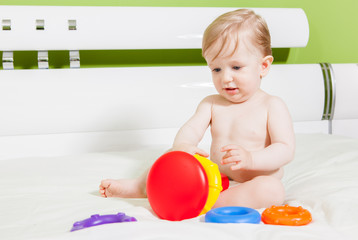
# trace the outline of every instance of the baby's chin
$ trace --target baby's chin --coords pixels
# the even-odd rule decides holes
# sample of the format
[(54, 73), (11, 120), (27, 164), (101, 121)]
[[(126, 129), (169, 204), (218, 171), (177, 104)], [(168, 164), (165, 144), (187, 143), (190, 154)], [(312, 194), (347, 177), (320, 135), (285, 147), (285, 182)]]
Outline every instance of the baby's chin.
[(244, 102), (248, 99), (240, 96), (234, 95), (232, 95), (222, 94), (222, 98), (223, 97), (228, 101), (234, 104), (239, 104)]

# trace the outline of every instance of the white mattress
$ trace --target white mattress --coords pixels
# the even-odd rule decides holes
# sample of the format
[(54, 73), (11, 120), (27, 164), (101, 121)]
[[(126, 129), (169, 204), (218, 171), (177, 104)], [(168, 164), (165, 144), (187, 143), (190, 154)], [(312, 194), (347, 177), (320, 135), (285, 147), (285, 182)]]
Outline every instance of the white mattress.
[[(101, 198), (97, 192), (100, 181), (105, 178), (125, 178), (137, 176), (169, 147), (164, 145), (138, 146), (119, 152), (103, 152), (52, 158), (33, 158), (0, 160), (0, 239), (217, 239), (336, 239), (358, 239), (358, 139), (318, 134), (297, 135), (297, 148), (295, 160), (287, 166), (283, 181), (287, 191), (286, 203), (296, 206), (301, 205), (313, 214), (313, 222), (306, 226), (294, 227), (266, 225), (262, 223), (257, 225), (245, 224), (216, 224), (203, 222), (203, 216), (179, 222), (171, 222), (158, 219), (151, 209), (147, 199), (135, 199)], [(87, 218), (94, 214), (113, 214), (123, 212), (130, 216), (137, 218), (138, 222), (108, 224), (72, 232), (70, 230), (74, 222)]]

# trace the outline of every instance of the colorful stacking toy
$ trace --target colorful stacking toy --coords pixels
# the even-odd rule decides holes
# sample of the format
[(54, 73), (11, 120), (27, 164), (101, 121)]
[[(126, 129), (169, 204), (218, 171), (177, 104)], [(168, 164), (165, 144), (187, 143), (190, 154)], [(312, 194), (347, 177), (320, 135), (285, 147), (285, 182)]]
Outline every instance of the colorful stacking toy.
[(205, 222), (218, 223), (246, 223), (259, 224), (261, 221), (261, 217), (260, 213), (256, 210), (251, 208), (234, 206), (230, 206), (226, 207), (222, 207), (210, 210), (205, 216)]
[(147, 185), (147, 194), (149, 202), (153, 210), (160, 218), (173, 221), (177, 221), (195, 217), (205, 213), (210, 210), (215, 203), (222, 189), (221, 175), (217, 165), (204, 157), (197, 155), (193, 156), (187, 153), (179, 151), (172, 151), (161, 156), (153, 165), (148, 174)]
[(310, 212), (306, 209), (302, 208), (301, 206), (297, 207), (286, 205), (282, 206), (273, 206), (269, 208), (265, 209), (265, 210), (262, 214), (262, 221), (266, 224), (280, 225), (295, 226), (299, 226), (306, 225), (312, 221), (312, 217)]
[(75, 222), (72, 227), (71, 232), (91, 227), (106, 224), (124, 222), (133, 222), (137, 221), (136, 218), (129, 216), (122, 212), (120, 212), (116, 214), (103, 215), (95, 214), (93, 215), (89, 218), (79, 221)]
[(205, 222), (222, 223), (253, 223), (257, 224), (261, 221), (267, 224), (298, 226), (307, 224), (312, 221), (311, 213), (301, 207), (283, 206), (273, 206), (265, 210), (261, 216), (258, 211), (251, 208), (230, 206), (211, 210), (217, 199), (221, 191), (229, 187), (229, 179), (224, 175), (220, 173), (217, 165), (206, 158), (198, 155), (193, 156), (185, 152), (177, 151), (173, 151), (165, 154), (158, 158), (148, 173), (147, 184), (147, 194), (149, 202), (154, 212), (162, 219), (174, 221), (178, 221), (195, 217), (205, 213)]

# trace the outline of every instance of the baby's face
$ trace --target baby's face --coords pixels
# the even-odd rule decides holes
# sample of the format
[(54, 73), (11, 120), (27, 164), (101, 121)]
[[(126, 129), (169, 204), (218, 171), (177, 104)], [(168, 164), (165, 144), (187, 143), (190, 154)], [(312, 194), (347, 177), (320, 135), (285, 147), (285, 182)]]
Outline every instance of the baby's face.
[(235, 42), (228, 43), (215, 59), (214, 58), (221, 48), (221, 42), (217, 41), (207, 52), (205, 58), (212, 73), (212, 77), (214, 85), (219, 94), (231, 102), (236, 103), (241, 103), (246, 101), (257, 92), (260, 87), (261, 79), (261, 74), (262, 54), (252, 44), (241, 41), (235, 51)]

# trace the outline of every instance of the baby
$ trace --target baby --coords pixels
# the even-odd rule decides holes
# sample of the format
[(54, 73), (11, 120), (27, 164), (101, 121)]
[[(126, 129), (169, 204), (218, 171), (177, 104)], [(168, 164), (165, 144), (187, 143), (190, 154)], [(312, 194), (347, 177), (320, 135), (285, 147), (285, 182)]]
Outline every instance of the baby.
[[(261, 79), (268, 74), (272, 62), (270, 34), (267, 25), (263, 19), (251, 10), (241, 9), (224, 14), (216, 19), (206, 30), (203, 37), (202, 53), (212, 73), (212, 79), (218, 94), (209, 96), (202, 100), (193, 116), (181, 127), (176, 136), (171, 150), (177, 150), (209, 157), (208, 153), (197, 147), (207, 128), (211, 127), (212, 142), (210, 152), (210, 159), (218, 165), (220, 171), (237, 183), (221, 193), (214, 207), (231, 206), (244, 206), (258, 209), (275, 205), (281, 205), (285, 197), (284, 187), (281, 182), (283, 175), (282, 167), (294, 158), (295, 141), (291, 117), (285, 104), (280, 98), (270, 95), (260, 89)], [(137, 179), (102, 180), (99, 192), (104, 197), (145, 197), (147, 172)]]

